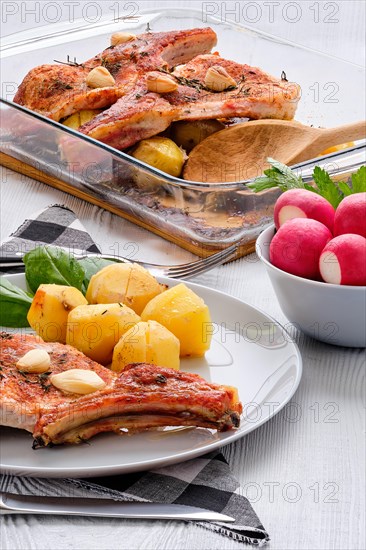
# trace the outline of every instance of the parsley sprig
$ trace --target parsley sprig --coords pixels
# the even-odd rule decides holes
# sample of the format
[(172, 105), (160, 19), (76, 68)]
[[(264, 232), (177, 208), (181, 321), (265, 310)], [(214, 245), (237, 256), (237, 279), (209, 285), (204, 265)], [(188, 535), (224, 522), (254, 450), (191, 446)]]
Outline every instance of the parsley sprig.
[(277, 187), (284, 191), (295, 188), (303, 188), (316, 193), (322, 196), (336, 208), (346, 195), (362, 192), (366, 192), (366, 166), (361, 167), (353, 174), (348, 182), (342, 181), (333, 181), (329, 176), (328, 172), (318, 166), (314, 167), (312, 178), (315, 185), (311, 185), (304, 182), (301, 176), (297, 176), (289, 167), (269, 157), (267, 161), (271, 164), (271, 168), (264, 171), (264, 175), (257, 178), (246, 186), (256, 192), (272, 188)]

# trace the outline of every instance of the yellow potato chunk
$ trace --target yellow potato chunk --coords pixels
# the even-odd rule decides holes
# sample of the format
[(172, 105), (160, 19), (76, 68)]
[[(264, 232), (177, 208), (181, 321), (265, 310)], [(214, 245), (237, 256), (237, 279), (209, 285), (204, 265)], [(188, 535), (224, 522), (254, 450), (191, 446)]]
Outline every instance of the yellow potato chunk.
[(117, 263), (107, 266), (94, 275), (92, 277), (88, 286), (86, 297), (89, 303), (93, 304), (98, 303), (123, 303), (140, 315), (147, 303), (153, 298), (162, 292), (166, 287), (158, 283), (156, 279), (144, 268), (137, 264), (129, 264)]
[(212, 134), (225, 128), (224, 124), (217, 120), (212, 119), (210, 120), (182, 121), (174, 122), (171, 127), (171, 136), (174, 142), (189, 153), (195, 146)]
[(133, 309), (136, 313), (140, 315), (148, 302), (157, 295), (166, 290), (166, 285), (161, 284), (143, 267), (137, 264), (132, 264), (132, 267), (126, 293), (124, 300), (124, 303)]
[(209, 348), (211, 343), (212, 325), (208, 307), (200, 297), (182, 283), (180, 283), (152, 299), (146, 306), (141, 315), (142, 321), (154, 320), (160, 323), (173, 333), (180, 340), (180, 356), (192, 356), (201, 357)]
[(131, 309), (123, 304), (116, 303), (110, 304), (82, 305), (77, 307), (70, 312), (68, 319), (66, 335), (66, 342), (83, 352), (87, 356), (101, 364), (106, 365), (110, 363), (112, 359), (113, 349), (123, 334), (129, 330), (135, 324), (140, 321), (140, 317)]
[(43, 340), (47, 342), (55, 342), (66, 343), (66, 329), (69, 312), (78, 306), (87, 304), (87, 300), (79, 290), (73, 287), (54, 284), (41, 284), (38, 289), (35, 295), (27, 316), (28, 321), (30, 325)]
[(175, 177), (179, 177), (182, 171), (183, 165), (185, 161), (185, 156), (183, 150), (178, 147), (171, 139), (165, 137), (155, 136), (141, 141), (130, 155), (154, 167)]
[(79, 111), (68, 117), (63, 121), (63, 124), (73, 129), (77, 130), (79, 127), (93, 119), (93, 118), (102, 111), (98, 109), (92, 110), (83, 110)]
[(78, 112), (68, 117), (63, 121), (63, 125), (64, 125), (73, 129), (76, 130), (80, 127), (81, 124), (80, 119), (80, 113)]
[(178, 338), (167, 329), (156, 321), (151, 320), (146, 322), (139, 322), (126, 332), (114, 348), (112, 364), (112, 370), (118, 372), (122, 371), (126, 365), (133, 363), (147, 363), (179, 370), (179, 364), (180, 344)]
[(100, 109), (89, 109), (87, 110), (81, 110), (79, 114), (80, 114), (80, 125), (82, 125), (88, 122), (94, 118), (95, 118), (96, 115), (102, 112), (102, 110)]

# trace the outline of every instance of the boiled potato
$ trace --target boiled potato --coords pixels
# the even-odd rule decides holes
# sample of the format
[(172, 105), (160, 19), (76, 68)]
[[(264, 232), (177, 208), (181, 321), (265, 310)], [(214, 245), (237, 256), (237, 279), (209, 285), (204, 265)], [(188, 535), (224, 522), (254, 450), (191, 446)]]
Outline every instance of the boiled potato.
[(94, 275), (92, 277), (88, 286), (86, 297), (89, 303), (93, 304), (98, 303), (114, 303), (121, 302), (133, 309), (137, 314), (141, 314), (145, 306), (150, 300), (167, 288), (159, 283), (145, 268), (137, 264), (121, 263), (115, 263), (107, 266)]
[(30, 325), (44, 341), (66, 343), (66, 328), (69, 312), (78, 306), (87, 304), (87, 300), (79, 290), (73, 287), (54, 284), (41, 284), (35, 294), (30, 308), (28, 312), (27, 318)]
[(167, 286), (163, 284), (158, 283), (154, 276), (149, 273), (145, 268), (137, 264), (133, 264), (124, 301), (124, 303), (133, 309), (137, 313), (140, 315), (148, 302), (157, 295), (166, 290)]
[(136, 148), (130, 153), (132, 156), (156, 168), (178, 178), (181, 174), (185, 159), (185, 154), (171, 139), (164, 137), (157, 136), (140, 141)]
[(81, 126), (80, 119), (80, 113), (78, 112), (70, 116), (65, 119), (62, 124), (66, 126), (76, 130)]
[(82, 305), (72, 310), (69, 315), (68, 319), (66, 335), (66, 343), (73, 346), (81, 351), (90, 358), (104, 365), (110, 363), (112, 359), (113, 349), (123, 334), (129, 330), (135, 324), (140, 321), (140, 317), (130, 308), (120, 303), (108, 304)]
[(95, 109), (93, 110), (82, 110), (66, 118), (63, 122), (63, 124), (73, 129), (77, 130), (79, 127), (93, 119), (93, 118), (102, 111), (99, 109)]
[(145, 322), (139, 322), (126, 332), (114, 348), (112, 364), (112, 370), (119, 372), (125, 368), (125, 366), (131, 363), (139, 363), (144, 362), (164, 367), (167, 367), (179, 370), (179, 364), (180, 344), (178, 338), (162, 325), (155, 321), (151, 320)]
[(126, 294), (128, 282), (132, 268), (132, 264), (112, 264), (103, 268), (91, 277), (88, 286), (86, 294), (86, 298), (90, 304), (103, 303), (115, 303), (122, 302)]
[(176, 122), (171, 125), (171, 137), (177, 145), (181, 147), (189, 153), (195, 146), (212, 134), (225, 128), (224, 124), (217, 120), (211, 119), (212, 120), (189, 121), (180, 121)]
[(87, 110), (81, 110), (79, 114), (80, 114), (80, 121), (81, 125), (85, 124), (90, 121), (96, 116), (103, 111), (100, 109), (89, 109)]
[(180, 340), (180, 356), (193, 356), (200, 357), (209, 349), (211, 341), (212, 329), (212, 325), (209, 310), (207, 306), (202, 299), (182, 283), (180, 283), (152, 299), (146, 306), (141, 315), (142, 321), (154, 320), (160, 323), (173, 333)]

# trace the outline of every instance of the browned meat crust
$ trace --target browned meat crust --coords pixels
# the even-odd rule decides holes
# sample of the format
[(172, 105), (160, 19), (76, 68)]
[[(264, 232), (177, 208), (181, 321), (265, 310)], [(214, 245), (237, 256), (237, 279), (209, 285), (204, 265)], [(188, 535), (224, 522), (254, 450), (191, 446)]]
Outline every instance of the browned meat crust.
[[(140, 80), (138, 86), (109, 109), (98, 115), (80, 128), (81, 132), (118, 149), (128, 148), (142, 139), (150, 137), (166, 129), (175, 120), (193, 120), (236, 117), (293, 119), (299, 98), (299, 86), (275, 78), (257, 68), (232, 62), (215, 55), (200, 55), (186, 65), (179, 66), (172, 74), (179, 84), (177, 91), (162, 95), (147, 92), (144, 75)], [(220, 65), (233, 77), (237, 84), (235, 89), (222, 92), (212, 92), (205, 87), (205, 76), (208, 68)]]
[[(134, 40), (114, 47), (110, 47), (88, 61), (72, 66), (61, 64), (39, 66), (31, 70), (23, 80), (14, 98), (16, 102), (57, 121), (63, 118), (83, 109), (95, 109), (110, 106), (135, 87), (142, 75), (149, 71), (162, 68), (170, 69), (178, 64), (187, 62), (197, 55), (209, 52), (216, 43), (216, 35), (210, 28), (158, 33), (147, 33), (139, 36)], [(101, 65), (106, 67), (115, 79), (115, 86), (105, 88), (89, 89), (85, 82), (87, 74), (95, 67)]]
[[(35, 423), (41, 414), (60, 405), (75, 400), (75, 395), (65, 394), (50, 384), (48, 377), (50, 373), (55, 374), (73, 368), (77, 368), (95, 371), (109, 386), (114, 384), (115, 377), (114, 373), (88, 358), (83, 354), (71, 346), (55, 343), (46, 343), (39, 337), (27, 334), (18, 334), (12, 335), (5, 333), (0, 333), (0, 364), (1, 368), (0, 391), (0, 425), (11, 426), (32, 431)], [(48, 374), (28, 374), (20, 372), (16, 366), (16, 362), (26, 353), (35, 348), (45, 349), (51, 355), (51, 364)]]
[[(13, 100), (57, 121), (80, 110), (110, 107), (82, 126), (79, 131), (118, 149), (125, 149), (144, 139), (164, 131), (173, 121), (239, 117), (293, 119), (299, 98), (299, 87), (271, 76), (258, 68), (239, 64), (208, 53), (216, 43), (216, 35), (211, 28), (162, 33), (148, 33), (138, 36), (135, 40), (110, 48), (79, 66), (49, 65), (38, 67), (28, 73)], [(221, 65), (237, 83), (235, 88), (221, 93), (208, 90), (205, 85), (206, 71), (214, 65)], [(162, 95), (148, 91), (145, 78), (150, 71), (170, 72), (179, 84), (178, 91)], [(115, 85), (107, 88), (89, 89), (85, 82), (88, 71), (99, 65), (106, 67), (115, 78)]]
[[(38, 446), (66, 443), (78, 443), (106, 430), (120, 433), (121, 428), (134, 432), (164, 426), (200, 426), (225, 431), (239, 426), (242, 409), (236, 388), (209, 383), (197, 375), (147, 364), (130, 365), (119, 375), (87, 358), (72, 347), (54, 343), (45, 343), (38, 337), (30, 335), (9, 335), (2, 332), (0, 343), (1, 377), (0, 424), (25, 429), (32, 432)], [(48, 378), (49, 374), (63, 371), (71, 368), (92, 369), (107, 383), (104, 389), (85, 396), (64, 393), (50, 384)], [(48, 374), (41, 375), (21, 373), (15, 366), (16, 360), (35, 347), (46, 349), (51, 356), (51, 365)]]

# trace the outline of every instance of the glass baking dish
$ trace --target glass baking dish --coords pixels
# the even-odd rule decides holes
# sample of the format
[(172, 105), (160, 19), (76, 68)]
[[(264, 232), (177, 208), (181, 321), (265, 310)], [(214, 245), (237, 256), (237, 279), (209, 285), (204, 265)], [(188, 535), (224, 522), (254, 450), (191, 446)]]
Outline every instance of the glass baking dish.
[[(139, 13), (136, 18), (121, 21), (106, 17), (94, 25), (76, 21), (39, 28), (4, 38), (1, 51), (2, 63), (1, 73), (3, 96), (1, 103), (2, 132), (1, 141), (1, 163), (110, 210), (200, 255), (206, 255), (241, 239), (243, 253), (251, 251), (257, 235), (271, 223), (274, 203), (280, 191), (270, 190), (256, 194), (246, 188), (245, 182), (204, 184), (172, 177), (104, 144), (15, 104), (11, 101), (19, 84), (30, 69), (40, 64), (77, 57), (78, 62), (91, 57), (109, 45), (109, 36), (118, 30), (130, 30), (137, 34), (144, 32), (148, 23), (153, 31), (174, 30), (206, 26), (211, 26), (218, 35), (218, 49), (223, 57), (256, 66), (276, 76), (285, 71), (288, 79), (300, 84), (302, 92), (296, 119), (305, 124), (328, 127), (359, 120), (365, 117), (361, 91), (364, 87), (365, 72), (362, 67), (296, 45), (229, 21), (224, 22), (211, 16), (204, 23), (201, 10), (166, 9)], [(349, 151), (322, 158), (322, 164), (327, 165), (334, 174), (350, 171), (364, 162), (364, 150), (359, 146)], [(60, 142), (65, 140), (75, 159), (72, 163), (66, 162), (59, 147)], [(304, 170), (312, 166), (310, 161), (298, 166)]]

